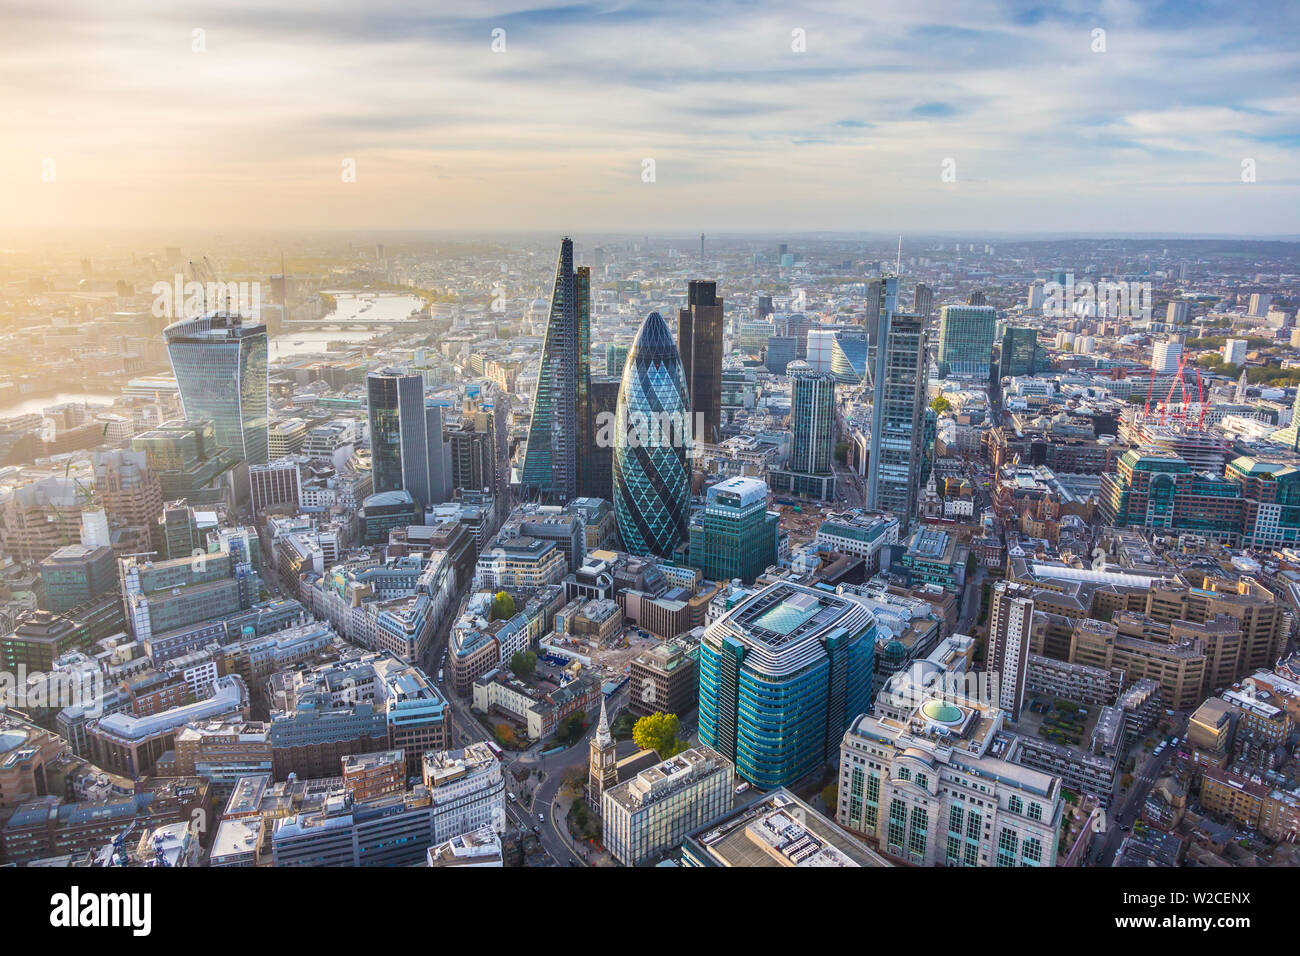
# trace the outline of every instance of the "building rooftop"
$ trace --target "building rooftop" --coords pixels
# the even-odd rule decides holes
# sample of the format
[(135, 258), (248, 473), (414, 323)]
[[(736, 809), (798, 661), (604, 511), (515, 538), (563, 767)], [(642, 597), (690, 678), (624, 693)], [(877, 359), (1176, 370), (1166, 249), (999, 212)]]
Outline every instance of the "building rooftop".
[(731, 867), (837, 867), (892, 866), (887, 860), (841, 829), (785, 788), (780, 788), (758, 798), (691, 833), (687, 838), (689, 850), (709, 865)]

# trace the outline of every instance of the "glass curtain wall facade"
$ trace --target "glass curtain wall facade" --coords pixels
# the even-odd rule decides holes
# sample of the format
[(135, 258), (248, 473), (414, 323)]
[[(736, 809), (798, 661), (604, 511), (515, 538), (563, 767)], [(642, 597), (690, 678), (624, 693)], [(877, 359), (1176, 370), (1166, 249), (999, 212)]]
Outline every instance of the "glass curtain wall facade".
[(789, 366), (788, 373), (793, 380), (791, 402), (792, 449), (790, 457), (790, 471), (806, 474), (826, 474), (832, 471), (834, 447), (834, 395), (835, 381), (830, 375), (814, 371), (806, 362), (796, 362)]
[(522, 470), (521, 485), (526, 495), (562, 502), (579, 496), (586, 485), (584, 465), (592, 422), (589, 398), (590, 380), (590, 268), (574, 269), (572, 240), (566, 237), (561, 245)]
[(738, 578), (749, 583), (777, 560), (777, 516), (767, 511), (768, 487), (759, 479), (740, 477), (724, 480), (708, 490), (706, 507), (691, 519), (689, 562), (702, 571), (707, 580), (728, 581)]
[(969, 375), (984, 378), (989, 377), (992, 349), (995, 335), (996, 309), (988, 306), (943, 306), (939, 325), (938, 358), (940, 375)]
[(265, 324), (246, 322), (235, 313), (217, 312), (175, 322), (163, 331), (170, 362), (175, 374), (186, 419), (212, 421), (218, 444), (229, 450), (234, 459), (261, 465), (269, 460), (268, 423), (268, 340)]
[(678, 347), (693, 413), (702, 417), (703, 432), (698, 437), (703, 441), (716, 444), (721, 440), (721, 387), (723, 336), (723, 300), (716, 296), (715, 281), (691, 280), (688, 285), (688, 308), (679, 310)]
[(671, 557), (686, 534), (690, 477), (686, 450), (689, 404), (679, 353), (663, 318), (654, 311), (644, 320), (628, 355), (618, 399), (614, 439), (613, 478), (616, 525), (625, 550), (633, 554)]
[(736, 763), (736, 773), (757, 787), (767, 789), (790, 784), (830, 761), (838, 751), (842, 735), (852, 719), (870, 708), (876, 625), (870, 609), (850, 599), (781, 581), (758, 592), (707, 628), (699, 650), (699, 739)]

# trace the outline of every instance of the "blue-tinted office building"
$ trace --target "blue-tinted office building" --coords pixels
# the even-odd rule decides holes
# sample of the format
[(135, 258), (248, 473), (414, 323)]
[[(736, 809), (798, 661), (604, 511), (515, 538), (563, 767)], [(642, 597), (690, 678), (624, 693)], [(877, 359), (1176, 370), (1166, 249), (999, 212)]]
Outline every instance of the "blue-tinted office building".
[(769, 789), (792, 784), (836, 758), (840, 741), (851, 720), (870, 709), (876, 626), (871, 609), (850, 597), (780, 581), (754, 593), (709, 627), (704, 634), (699, 653), (699, 739), (734, 761), (737, 773), (756, 787)]
[(685, 379), (677, 345), (659, 313), (653, 311), (643, 322), (628, 355), (618, 399), (614, 438), (613, 479), (616, 526), (626, 552), (670, 558), (686, 536), (690, 474), (686, 448), (688, 435), (693, 434)]
[(225, 447), (237, 459), (254, 465), (268, 462), (268, 339), (265, 324), (244, 320), (239, 314), (228, 312), (215, 312), (170, 324), (163, 333), (187, 421), (210, 420), (214, 424), (218, 446)]

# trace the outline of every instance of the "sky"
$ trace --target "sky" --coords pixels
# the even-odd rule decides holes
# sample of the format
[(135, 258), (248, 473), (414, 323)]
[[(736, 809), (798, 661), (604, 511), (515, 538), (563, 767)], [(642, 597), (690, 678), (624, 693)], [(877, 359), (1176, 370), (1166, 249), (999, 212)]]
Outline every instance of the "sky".
[(340, 229), (773, 232), (787, 230), (1293, 235), (1300, 232), (1300, 4), (1289, 2), (1011, 2), (1000, 0), (816, 3), (731, 2), (727, 0), (563, 3), (222, 0), (218, 3), (0, 0), (0, 231), (158, 228)]

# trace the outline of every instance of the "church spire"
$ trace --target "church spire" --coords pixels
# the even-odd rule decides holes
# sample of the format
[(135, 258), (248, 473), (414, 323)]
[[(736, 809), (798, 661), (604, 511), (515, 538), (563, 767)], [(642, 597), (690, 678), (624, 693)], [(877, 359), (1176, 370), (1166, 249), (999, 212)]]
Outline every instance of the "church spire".
[(608, 746), (612, 743), (612, 736), (610, 732), (607, 716), (605, 700), (602, 697), (601, 712), (596, 735), (596, 740), (601, 747)]

